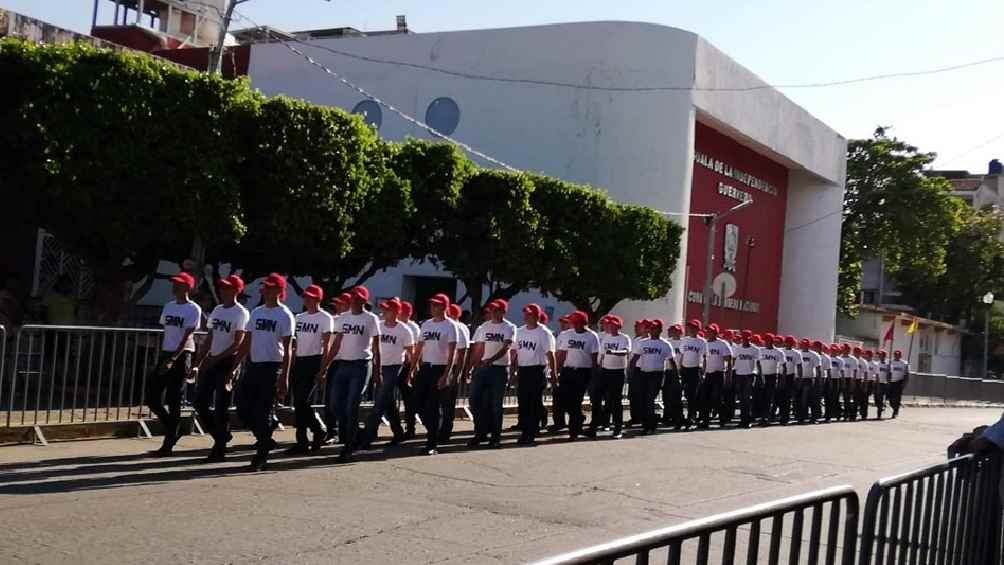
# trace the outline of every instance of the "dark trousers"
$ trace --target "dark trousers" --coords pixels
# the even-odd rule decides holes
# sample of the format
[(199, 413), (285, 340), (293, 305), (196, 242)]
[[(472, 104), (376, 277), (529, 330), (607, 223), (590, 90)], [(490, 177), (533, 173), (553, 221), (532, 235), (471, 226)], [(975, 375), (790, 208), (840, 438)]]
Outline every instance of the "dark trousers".
[(185, 380), (190, 368), (191, 358), (191, 353), (186, 351), (179, 355), (177, 359), (168, 370), (162, 370), (164, 361), (174, 354), (163, 351), (158, 360), (157, 368), (148, 378), (146, 394), (146, 402), (152, 413), (158, 417), (164, 430), (164, 446), (171, 447), (176, 443), (180, 432), (180, 414), (182, 389), (185, 384)]
[(740, 421), (743, 425), (751, 423), (753, 418), (753, 390), (756, 376), (752, 374), (746, 375), (737, 375), (734, 376), (733, 387), (738, 405), (740, 414)]
[(422, 364), (418, 370), (413, 383), (415, 405), (418, 409), (424, 426), (427, 432), (426, 449), (436, 449), (438, 445), (438, 437), (440, 426), (441, 397), (445, 391), (438, 389), (437, 384), (445, 369), (445, 365)]
[(901, 406), (902, 393), (906, 383), (905, 379), (900, 381), (893, 381), (888, 384), (888, 396), (890, 404), (893, 409), (894, 413), (898, 413)]
[(334, 406), (339, 428), (339, 440), (341, 444), (352, 447), (359, 431), (359, 420), (360, 406), (363, 392), (366, 388), (372, 371), (372, 360), (362, 360), (341, 361), (335, 375), (335, 382), (332, 388), (332, 398), (331, 402)]
[(641, 424), (644, 431), (654, 431), (658, 428), (659, 419), (655, 409), (655, 401), (662, 387), (665, 376), (665, 371), (640, 371), (639, 376), (639, 382), (641, 387), (640, 398), (642, 412), (641, 417)]
[(724, 383), (724, 373), (720, 371), (715, 372), (706, 373), (699, 391), (700, 399), (700, 410), (699, 419), (701, 424), (705, 426), (709, 424), (712, 411), (716, 409), (721, 412), (722, 391)]
[(561, 395), (561, 405), (563, 410), (567, 411), (568, 415), (569, 436), (576, 439), (582, 431), (584, 419), (582, 404), (590, 379), (592, 370), (588, 368), (575, 368), (565, 367), (561, 370), (559, 390)]
[(868, 402), (871, 391), (872, 382), (863, 380), (858, 380), (855, 392), (855, 406), (861, 419), (866, 420), (868, 416)]
[(503, 417), (503, 401), (508, 379), (508, 367), (492, 365), (478, 368), (473, 375), (470, 390), (470, 407), (474, 421), (475, 436), (482, 438), (490, 436), (494, 440), (498, 440), (501, 436)]
[[(205, 372), (199, 375), (198, 379), (195, 407), (197, 413), (203, 426), (214, 439), (214, 448), (224, 448), (230, 436), (229, 409), (232, 397), (232, 390), (227, 390), (226, 383), (234, 368), (234, 357), (216, 360)], [(209, 408), (212, 402), (213, 408)]]
[(265, 455), (270, 450), (273, 430), (272, 419), (276, 398), (276, 385), (281, 363), (277, 362), (263, 362), (257, 363), (251, 362), (241, 380), (237, 407), (240, 418), (253, 433), (258, 443), (258, 455)]
[(324, 410), (324, 420), (328, 438), (335, 438), (338, 427), (338, 421), (334, 405), (332, 402), (333, 396), (333, 385), (335, 381), (335, 375), (340, 362), (334, 360), (329, 367), (326, 376), (323, 394)]
[(855, 405), (855, 392), (858, 382), (852, 378), (844, 378), (842, 381), (842, 387), (841, 391), (842, 401), (843, 415), (846, 420), (855, 420), (857, 412)]
[(625, 373), (624, 369), (601, 369), (598, 378), (594, 379), (591, 396), (591, 404), (592, 418), (590, 428), (594, 430), (601, 426), (605, 426), (612, 421), (615, 433), (620, 432), (623, 426), (623, 406), (622, 401)]
[(454, 426), (459, 388), (458, 376), (459, 374), (456, 369), (450, 379), (449, 386), (440, 392), (440, 430), (438, 436), (438, 440), (440, 443), (448, 441), (451, 437)]
[(541, 418), (546, 416), (541, 414), (542, 402), (544, 388), (545, 366), (538, 365), (536, 366), (526, 366), (518, 368), (517, 394), (518, 398), (518, 421), (521, 432), (521, 438), (525, 440), (531, 440), (536, 438)]
[(692, 422), (697, 422), (700, 405), (699, 393), (701, 381), (700, 371), (699, 367), (682, 367), (681, 372), (682, 385), (687, 404), (687, 418)]
[(793, 396), (795, 392), (796, 375), (792, 374), (787, 374), (780, 377), (780, 381), (776, 392), (778, 419), (781, 424), (786, 424), (791, 418)]
[(400, 439), (404, 436), (396, 393), (401, 387), (401, 381), (404, 375), (402, 365), (384, 365), (381, 369), (381, 382), (375, 393), (374, 406), (367, 419), (363, 440), (370, 443), (376, 439), (382, 418), (386, 416), (394, 437)]
[(673, 425), (680, 426), (684, 424), (685, 420), (683, 410), (683, 388), (679, 373), (675, 370), (670, 370), (665, 373), (664, 381), (662, 387), (662, 396), (663, 408), (662, 423), (665, 425)]
[(881, 419), (885, 406), (885, 398), (887, 394), (888, 385), (885, 383), (880, 383), (876, 382), (872, 384), (873, 388), (872, 392), (874, 401), (877, 411), (877, 416)]
[(325, 432), (317, 418), (311, 405), (312, 395), (316, 385), (316, 375), (320, 370), (322, 355), (296, 357), (292, 369), (292, 393), (296, 432), (296, 443), (302, 446), (306, 446), (308, 442), (308, 429), (315, 438), (323, 437)]
[(774, 412), (775, 394), (777, 386), (777, 374), (767, 374), (760, 376), (756, 382), (754, 389), (754, 410), (755, 418), (765, 423), (770, 421), (773, 417)]
[(641, 370), (636, 368), (627, 375), (628, 387), (629, 413), (630, 424), (642, 425), (644, 412), (643, 407), (645, 392), (645, 386), (642, 380)]

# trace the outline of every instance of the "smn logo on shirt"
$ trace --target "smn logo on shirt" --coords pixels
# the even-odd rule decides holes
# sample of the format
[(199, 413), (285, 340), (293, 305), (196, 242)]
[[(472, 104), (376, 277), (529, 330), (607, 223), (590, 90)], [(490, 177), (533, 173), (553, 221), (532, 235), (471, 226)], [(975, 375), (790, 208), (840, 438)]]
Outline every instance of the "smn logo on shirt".
[(298, 322), (296, 329), (298, 333), (318, 333), (319, 327), (319, 323), (310, 323)]
[(520, 350), (535, 351), (537, 346), (536, 342), (523, 340), (518, 341), (518, 346)]
[(382, 334), (381, 337), (381, 343), (393, 345), (396, 345), (397, 341), (397, 336), (388, 334)]
[(273, 332), (273, 333), (277, 331), (277, 321), (268, 319), (256, 319), (256, 330), (260, 331)]
[(230, 333), (232, 325), (230, 321), (218, 319), (213, 319), (212, 326), (214, 331), (221, 331), (226, 333)]
[(342, 329), (342, 334), (360, 335), (364, 335), (365, 331), (363, 325), (353, 324), (343, 324)]
[(441, 341), (441, 336), (440, 332), (436, 331), (425, 331), (422, 337), (424, 341)]
[(166, 315), (164, 323), (165, 326), (172, 326), (180, 328), (184, 327), (184, 317), (177, 316), (171, 315)]

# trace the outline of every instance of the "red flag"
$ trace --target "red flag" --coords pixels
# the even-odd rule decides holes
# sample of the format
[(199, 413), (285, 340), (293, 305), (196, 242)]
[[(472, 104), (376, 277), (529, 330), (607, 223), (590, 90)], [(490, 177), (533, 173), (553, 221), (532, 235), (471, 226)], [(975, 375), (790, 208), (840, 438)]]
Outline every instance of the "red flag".
[(887, 331), (883, 339), (883, 344), (886, 342), (890, 342), (894, 340), (894, 329), (896, 321), (897, 320), (893, 319), (888, 330)]

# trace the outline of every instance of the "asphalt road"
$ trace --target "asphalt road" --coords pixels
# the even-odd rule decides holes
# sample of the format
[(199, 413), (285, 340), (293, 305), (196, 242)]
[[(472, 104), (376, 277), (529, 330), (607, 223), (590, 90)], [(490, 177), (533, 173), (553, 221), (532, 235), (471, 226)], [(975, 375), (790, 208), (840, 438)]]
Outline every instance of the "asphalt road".
[[(911, 408), (895, 420), (743, 430), (717, 430), (574, 442), (554, 437), (536, 447), (472, 451), (463, 446), (464, 432), (437, 457), (418, 456), (421, 442), (363, 454), (350, 463), (337, 463), (332, 448), (315, 457), (277, 458), (267, 473), (243, 473), (251, 452), (239, 449), (227, 463), (203, 465), (210, 440), (200, 437), (184, 437), (176, 457), (165, 460), (146, 459), (142, 454), (159, 446), (159, 440), (123, 439), (55, 443), (47, 447), (23, 445), (0, 448), (0, 543), (4, 563), (132, 564), (137, 563), (516, 563), (703, 516), (829, 486), (851, 483), (863, 494), (874, 479), (943, 460), (946, 445), (962, 432), (999, 418), (999, 408)], [(252, 443), (249, 434), (239, 433), (235, 442), (238, 448)], [(291, 431), (284, 431), (278, 439), (289, 440)]]

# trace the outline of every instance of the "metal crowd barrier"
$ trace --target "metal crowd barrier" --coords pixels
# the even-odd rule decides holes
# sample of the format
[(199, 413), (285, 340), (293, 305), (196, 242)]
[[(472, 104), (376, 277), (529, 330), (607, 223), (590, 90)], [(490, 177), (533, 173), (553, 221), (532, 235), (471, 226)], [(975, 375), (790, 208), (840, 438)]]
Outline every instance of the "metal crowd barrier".
[(950, 565), (985, 565), (1001, 563), (1001, 505), (998, 488), (1001, 477), (1001, 458), (995, 454), (980, 456), (966, 455), (947, 462), (875, 482), (866, 500), (861, 539), (860, 565), (893, 565), (897, 563)]
[[(633, 558), (635, 564), (646, 564), (654, 559), (672, 565), (686, 562), (707, 565), (712, 558), (723, 564), (734, 564), (737, 559), (748, 564), (767, 563), (774, 565), (781, 563), (796, 564), (800, 562), (851, 565), (855, 561), (859, 504), (857, 495), (851, 486), (840, 486), (767, 503), (625, 538), (540, 561), (537, 565), (612, 564), (621, 559)], [(809, 525), (808, 537), (803, 536), (808, 513)], [(790, 525), (784, 518), (791, 514)]]

